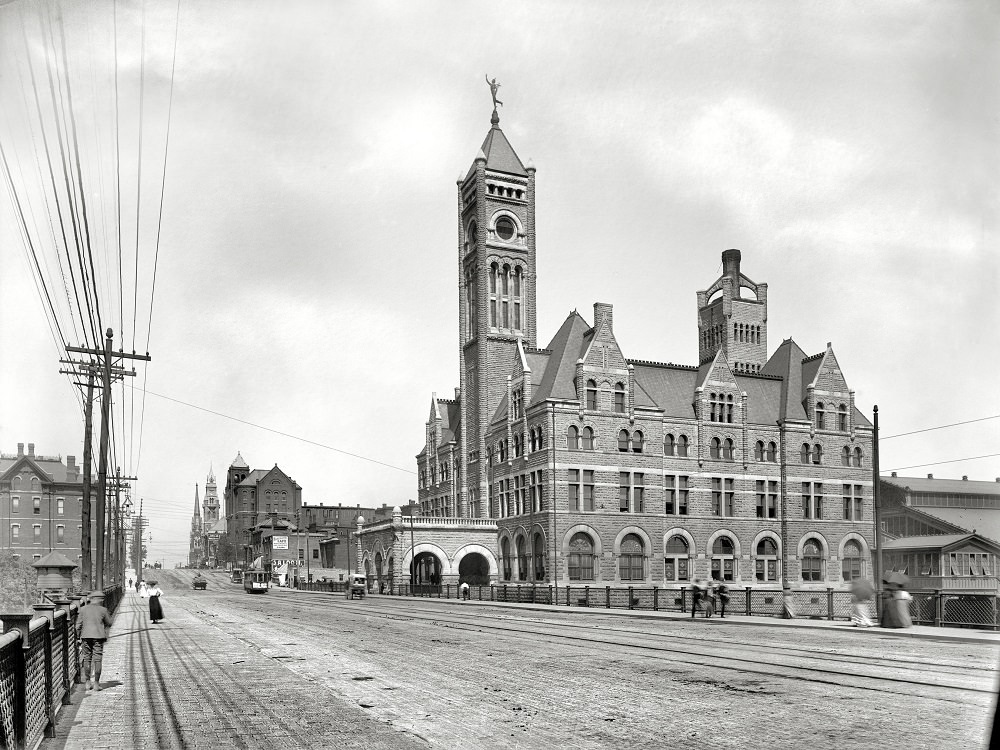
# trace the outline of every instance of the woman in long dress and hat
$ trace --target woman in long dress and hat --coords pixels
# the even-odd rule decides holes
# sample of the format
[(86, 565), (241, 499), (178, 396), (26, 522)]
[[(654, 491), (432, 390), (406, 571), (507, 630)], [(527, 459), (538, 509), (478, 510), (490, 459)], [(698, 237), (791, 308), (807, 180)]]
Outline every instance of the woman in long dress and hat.
[(162, 607), (160, 603), (160, 597), (164, 594), (159, 587), (157, 581), (150, 581), (147, 592), (149, 600), (149, 613), (152, 623), (155, 624), (160, 620), (164, 619)]

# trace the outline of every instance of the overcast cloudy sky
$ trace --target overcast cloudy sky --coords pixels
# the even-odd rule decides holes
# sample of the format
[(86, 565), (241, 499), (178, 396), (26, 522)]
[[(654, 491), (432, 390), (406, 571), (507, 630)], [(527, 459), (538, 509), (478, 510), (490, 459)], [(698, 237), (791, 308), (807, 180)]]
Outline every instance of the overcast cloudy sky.
[[(140, 441), (141, 400), (135, 402), (133, 439), (119, 449), (124, 471), (138, 472), (135, 494), (152, 520), (151, 559), (183, 561), (194, 494), (212, 465), (220, 476), (239, 450), (254, 469), (278, 465), (300, 483), (307, 503), (397, 504), (416, 497), (415, 464), (432, 391), (447, 397), (458, 383), (456, 178), (467, 170), (489, 128), (491, 102), (484, 73), (500, 81), (501, 126), (519, 155), (537, 166), (538, 319), (542, 346), (574, 307), (590, 321), (593, 301), (614, 303), (617, 338), (629, 358), (697, 364), (696, 293), (718, 278), (722, 249), (741, 248), (744, 274), (768, 285), (770, 349), (792, 336), (809, 355), (832, 343), (862, 412), (878, 403), (883, 436), (1000, 414), (997, 381), (1000, 7), (991, 2), (798, 3), (181, 2), (140, 4), (66, 3), (63, 21), (99, 268), (111, 288), (117, 271), (115, 229), (114, 29), (117, 22), (125, 341), (132, 348), (132, 291), (137, 277), (135, 348), (143, 351), (148, 328), (152, 364), (131, 383), (147, 389)], [(6, 189), (0, 191), (0, 447), (7, 454), (29, 441), (43, 454), (82, 454), (82, 417), (71, 387), (63, 377)], [(36, 3), (0, 4), (0, 134), (15, 182), (29, 199), (39, 183), (40, 145), (22, 25), (37, 67), (46, 53)], [(881, 468), (909, 474), (991, 480), (1000, 475), (1000, 457), (921, 465), (1000, 453), (1000, 419), (884, 440)], [(176, 23), (177, 41), (158, 257), (155, 244)], [(32, 217), (44, 238), (46, 204), (36, 191)], [(138, 197), (140, 72), (143, 76), (141, 191)]]

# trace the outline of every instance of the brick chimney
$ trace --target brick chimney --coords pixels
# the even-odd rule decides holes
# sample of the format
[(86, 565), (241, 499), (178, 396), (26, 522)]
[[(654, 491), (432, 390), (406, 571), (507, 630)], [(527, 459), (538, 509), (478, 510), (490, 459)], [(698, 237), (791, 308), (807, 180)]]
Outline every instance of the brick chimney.
[(79, 471), (76, 462), (75, 456), (71, 455), (67, 455), (66, 459), (67, 471), (67, 481), (76, 481), (79, 476)]
[(28, 454), (30, 457), (34, 457), (35, 453), (35, 447), (34, 443), (28, 443)]
[(24, 443), (18, 443), (17, 446), (17, 456), (19, 457), (24, 456)]
[(928, 479), (934, 479), (933, 474), (929, 473), (927, 476)]
[(613, 304), (594, 302), (594, 327), (599, 328), (602, 318), (607, 317), (609, 328), (613, 331)]

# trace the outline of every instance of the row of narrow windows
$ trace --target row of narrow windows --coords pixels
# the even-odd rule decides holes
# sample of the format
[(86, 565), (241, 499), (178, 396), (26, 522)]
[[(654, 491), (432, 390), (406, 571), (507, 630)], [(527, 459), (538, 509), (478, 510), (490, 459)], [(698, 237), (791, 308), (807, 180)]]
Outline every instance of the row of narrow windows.
[[(593, 411), (598, 410), (598, 387), (596, 381), (592, 380), (587, 380), (585, 390), (585, 409)], [(613, 396), (613, 410), (617, 413), (625, 413), (627, 405), (626, 396), (626, 392), (624, 383), (619, 382), (614, 385)]]
[(733, 395), (710, 393), (710, 414), (709, 421), (731, 423), (733, 422), (734, 404), (734, 399)]
[(735, 362), (733, 366), (738, 374), (759, 374), (763, 368), (760, 364), (750, 363)]
[(490, 327), (494, 329), (508, 329), (518, 331), (522, 330), (522, 298), (523, 272), (520, 266), (512, 266), (506, 264), (501, 267), (497, 262), (490, 265), (489, 286), (490, 301), (489, 303)]
[[(32, 497), (32, 515), (42, 515), (42, 497)], [(55, 501), (55, 515), (65, 515), (65, 498), (57, 498)], [(20, 496), (11, 496), (11, 514), (20, 514)], [(82, 497), (77, 499), (79, 504), (82, 506)], [(50, 500), (50, 513), (51, 511), (51, 498)]]
[[(21, 541), (20, 532), (20, 524), (11, 524), (10, 529), (10, 540), (11, 544), (16, 544)], [(32, 543), (37, 544), (42, 544), (42, 524), (34, 524), (32, 527)], [(55, 541), (58, 543), (65, 543), (65, 525), (57, 525), (55, 528)], [(82, 526), (78, 524), (77, 529), (82, 532)]]
[(448, 481), (452, 476), (453, 473), (456, 479), (460, 471), (457, 466), (453, 469), (449, 463), (441, 463), (436, 466), (433, 464), (420, 470), (418, 486), (422, 489), (427, 486), (437, 484), (440, 480), (441, 482)]
[[(503, 580), (543, 580), (545, 576), (546, 545), (542, 534), (535, 534), (530, 549), (524, 536), (518, 536), (513, 543), (505, 537), (500, 541), (500, 552)], [(569, 541), (567, 564), (569, 581), (597, 581), (600, 560), (593, 537), (588, 532), (577, 532)], [(615, 558), (618, 578), (623, 581), (645, 581), (650, 577), (648, 553), (643, 538), (637, 534), (627, 534), (622, 540)], [(695, 556), (684, 536), (674, 535), (667, 540), (664, 551), (664, 580), (668, 582), (683, 582), (692, 580)], [(734, 539), (725, 534), (714, 539), (708, 561), (711, 579), (719, 581), (734, 581), (740, 578), (739, 560)], [(778, 541), (767, 536), (757, 543), (752, 561), (754, 579), (759, 582), (778, 582), (782, 577)], [(803, 582), (827, 581), (827, 558), (820, 538), (810, 537), (803, 542), (800, 560), (800, 577)], [(850, 539), (844, 546), (839, 570), (842, 581), (849, 582), (866, 576), (866, 559), (860, 543)]]
[[(496, 461), (502, 462), (525, 455), (526, 446), (531, 453), (544, 448), (543, 430), (540, 426), (531, 428), (529, 444), (525, 445), (524, 434), (516, 433), (512, 436), (509, 447), (507, 439), (503, 439), (489, 449), (489, 461), (491, 465)], [(597, 433), (590, 425), (582, 428), (570, 424), (566, 433), (566, 449), (571, 450), (600, 451)], [(617, 450), (624, 453), (644, 453), (647, 443), (644, 434), (641, 430), (620, 429), (617, 436)], [(709, 443), (709, 458), (736, 461), (736, 444), (732, 438), (712, 437)], [(669, 432), (663, 440), (663, 456), (690, 457), (690, 439), (685, 435), (676, 436)], [(753, 457), (756, 462), (777, 462), (779, 457), (775, 441), (755, 441)], [(804, 464), (823, 464), (824, 451), (821, 444), (802, 443), (800, 451), (800, 462)], [(844, 446), (841, 452), (841, 466), (863, 467), (863, 452), (861, 447)], [(427, 475), (423, 469), (420, 476), (423, 484)], [(432, 483), (436, 481), (432, 473)]]
[(828, 413), (832, 424), (832, 420), (836, 419), (836, 431), (848, 432), (848, 408), (846, 404), (840, 404), (834, 412), (832, 405), (829, 411), (823, 402), (819, 402), (815, 405), (814, 412), (814, 424), (817, 429), (828, 429), (827, 418)]
[(739, 342), (761, 344), (761, 325), (752, 325), (740, 323), (734, 323), (733, 328), (733, 340)]
[(491, 183), (487, 183), (487, 187), (489, 195), (496, 195), (510, 198), (523, 199), (524, 190), (505, 186), (498, 185)]

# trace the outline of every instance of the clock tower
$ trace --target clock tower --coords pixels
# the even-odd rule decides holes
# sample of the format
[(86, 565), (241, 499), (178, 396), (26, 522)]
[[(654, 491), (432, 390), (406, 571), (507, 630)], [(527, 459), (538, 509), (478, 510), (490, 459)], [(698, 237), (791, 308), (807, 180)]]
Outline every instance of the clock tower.
[(506, 377), (514, 366), (518, 339), (526, 349), (536, 347), (535, 167), (524, 165), (500, 128), (498, 112), (494, 107), (490, 129), (469, 170), (458, 181), (459, 338), (461, 363), (460, 384), (462, 438), (458, 495), (459, 515), (476, 517), (488, 514), (485, 429), (506, 392)]

